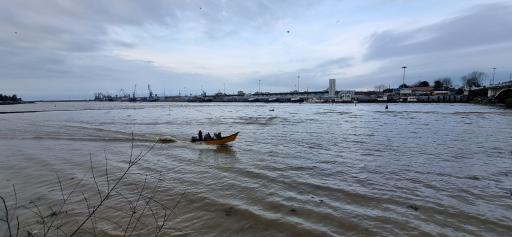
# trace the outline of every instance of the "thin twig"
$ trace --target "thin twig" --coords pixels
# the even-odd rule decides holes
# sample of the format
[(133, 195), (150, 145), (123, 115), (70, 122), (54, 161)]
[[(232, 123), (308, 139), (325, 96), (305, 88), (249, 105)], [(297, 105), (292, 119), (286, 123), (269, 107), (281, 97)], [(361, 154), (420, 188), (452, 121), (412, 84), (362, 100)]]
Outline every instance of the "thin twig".
[(58, 174), (56, 172), (56, 174), (59, 184), (62, 197), (63, 202), (65, 200), (63, 187), (62, 184), (62, 183)]
[(131, 149), (129, 161), (129, 164), (131, 164), (133, 155), (134, 147), (134, 134), (132, 130), (131, 135), (131, 139), (132, 137), (131, 142)]
[(130, 210), (134, 208), (133, 207), (132, 201), (120, 192), (117, 190), (113, 190), (117, 193), (115, 194), (118, 194), (127, 201), (128, 201), (128, 204), (130, 208)]
[[(63, 202), (63, 203), (60, 207), (57, 213), (62, 213), (62, 211), (64, 208), (67, 202), (71, 196), (78, 187), (82, 182), (84, 179), (84, 177), (83, 176), (80, 180), (73, 188), (68, 194)], [(57, 218), (53, 218), (48, 226), (48, 227), (47, 231), (44, 232), (48, 233), (49, 232), (55, 222)], [(43, 235), (46, 236), (46, 235), (47, 234)]]
[[(164, 213), (164, 217), (162, 223), (162, 224), (159, 229), (155, 235), (155, 237), (158, 236), (163, 229), (169, 217), (167, 214), (167, 210), (165, 210)], [(178, 200), (175, 205), (170, 211), (174, 213), (174, 211), (177, 207), (181, 201), (184, 196), (186, 192), (183, 192), (179, 199)]]
[(138, 204), (143, 193), (147, 182), (147, 176), (146, 176), (143, 183), (142, 188), (140, 191), (134, 206), (127, 225), (126, 226), (123, 236), (126, 236), (127, 231), (130, 226), (132, 219), (137, 210)]
[[(135, 223), (129, 236), (132, 236), (133, 233), (136, 228), (137, 224), (141, 221), (140, 220), (145, 213), (145, 212), (148, 207), (149, 206), (151, 210), (150, 203), (151, 199), (147, 198), (146, 199), (145, 205), (143, 209), (136, 220), (136, 223)], [(151, 197), (154, 196), (159, 187), (162, 173), (160, 171), (159, 177), (158, 175), (157, 181), (151, 192)], [(146, 175), (146, 179), (148, 176), (149, 175)], [(142, 189), (141, 193), (141, 195), (143, 191)]]
[(124, 178), (129, 170), (143, 158), (153, 149), (157, 142), (156, 142), (152, 144), (152, 146), (145, 153), (140, 156), (136, 157), (128, 166), (121, 176), (108, 191), (98, 204), (94, 209), (91, 214), (86, 217), (75, 229), (70, 235), (70, 237), (75, 235), (82, 227), (92, 216), (102, 205), (109, 197), (112, 192), (119, 184)]
[(18, 203), (18, 199), (16, 189), (14, 184), (12, 184), (13, 191), (15, 200), (14, 210), (13, 217), (16, 217), (16, 223), (17, 221), (16, 225), (17, 225), (16, 237), (19, 235), (19, 219), (17, 215)]
[(110, 188), (109, 182), (108, 167), (108, 161), (107, 157), (106, 150), (104, 150), (105, 166), (105, 172), (107, 184), (107, 190), (111, 189)]
[[(87, 198), (83, 192), (81, 193), (86, 204), (88, 213), (89, 215), (91, 212), (91, 207)], [(93, 227), (93, 232), (96, 236), (96, 231), (95, 224), (93, 220), (95, 218), (91, 219), (90, 219), (92, 227)]]
[(29, 203), (31, 204), (36, 208), (37, 212), (37, 216), (41, 219), (43, 226), (43, 235), (46, 236), (48, 232), (46, 232), (46, 225), (47, 227), (46, 223), (44, 215), (43, 215), (41, 210), (37, 204), (38, 203), (36, 203), (32, 201)]
[(90, 153), (90, 167), (93, 178), (93, 180), (96, 186), (97, 190), (100, 200), (102, 199), (102, 195), (97, 181), (95, 177), (93, 165), (92, 160), (92, 153)]
[(151, 204), (149, 204), (149, 208), (152, 215), (154, 219), (155, 223), (155, 235), (158, 230), (159, 226), (158, 221), (158, 217), (157, 217), (155, 212), (151, 206)]
[(0, 194), (0, 198), (2, 201), (4, 206), (5, 214), (5, 220), (1, 220), (5, 222), (6, 222), (8, 229), (9, 236), (12, 237), (11, 227), (10, 225), (9, 216), (8, 207), (7, 207), (5, 199)]
[(16, 216), (17, 226), (16, 237), (18, 237), (19, 233), (20, 224), (18, 216)]

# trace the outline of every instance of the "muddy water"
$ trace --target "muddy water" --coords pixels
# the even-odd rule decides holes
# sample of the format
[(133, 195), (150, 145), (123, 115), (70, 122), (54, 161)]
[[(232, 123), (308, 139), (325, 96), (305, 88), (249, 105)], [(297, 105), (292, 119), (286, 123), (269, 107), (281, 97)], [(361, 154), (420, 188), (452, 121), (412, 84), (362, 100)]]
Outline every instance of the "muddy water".
[[(56, 173), (62, 181), (63, 189), (68, 192), (81, 180), (85, 180), (79, 189), (95, 201), (96, 188), (91, 178), (89, 154), (92, 158), (101, 189), (107, 186), (103, 172), (106, 154), (111, 180), (125, 168), (131, 152), (132, 134), (135, 154), (148, 148), (158, 136), (175, 137), (177, 143), (157, 144), (132, 171), (128, 180), (119, 189), (126, 193), (137, 193), (146, 178), (148, 186), (159, 184), (157, 200), (171, 207), (183, 196), (163, 234), (190, 236), (307, 236), (442, 235), (508, 236), (512, 231), (512, 111), (499, 108), (465, 104), (391, 104), (388, 112), (379, 104), (349, 104), (327, 105), (264, 104), (94, 103), (40, 103), (23, 105), (0, 106), (0, 112), (24, 111), (29, 113), (0, 113), (0, 181), (1, 195), (8, 197), (12, 206), (12, 183), (16, 188), (20, 205), (30, 206), (29, 201), (37, 202), (41, 207), (57, 205), (62, 199)], [(227, 133), (240, 131), (239, 139), (228, 147), (213, 147), (188, 143), (189, 138), (199, 129)], [(129, 215), (106, 208), (101, 214), (111, 221), (98, 221), (98, 232), (107, 235), (123, 235), (115, 225), (128, 222)], [(70, 213), (66, 221), (76, 223), (83, 219), (83, 196), (79, 195), (69, 203)], [(35, 229), (38, 221), (27, 208), (17, 210), (30, 228)], [(109, 201), (110, 207), (127, 207), (126, 199), (115, 195)], [(150, 224), (134, 234), (142, 236), (154, 233)], [(0, 225), (1, 234), (5, 233), (5, 226)]]

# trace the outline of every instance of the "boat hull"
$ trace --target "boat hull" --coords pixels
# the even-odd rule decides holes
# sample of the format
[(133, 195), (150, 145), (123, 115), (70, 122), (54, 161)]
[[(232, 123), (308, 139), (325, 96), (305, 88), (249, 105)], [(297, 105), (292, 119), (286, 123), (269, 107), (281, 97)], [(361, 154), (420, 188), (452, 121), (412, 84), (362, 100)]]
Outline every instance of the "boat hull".
[(221, 145), (226, 144), (235, 140), (236, 140), (237, 136), (238, 136), (239, 132), (237, 132), (233, 134), (222, 138), (222, 139), (211, 140), (207, 141), (202, 141), (205, 143), (209, 145)]

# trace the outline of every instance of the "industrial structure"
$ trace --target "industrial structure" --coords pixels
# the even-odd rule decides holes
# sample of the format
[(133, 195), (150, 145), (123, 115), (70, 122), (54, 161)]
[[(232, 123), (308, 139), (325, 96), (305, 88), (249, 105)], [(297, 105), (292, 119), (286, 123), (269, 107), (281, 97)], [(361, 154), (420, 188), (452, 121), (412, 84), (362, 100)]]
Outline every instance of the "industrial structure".
[[(261, 92), (260, 82), (258, 82), (258, 91), (254, 93), (247, 93), (239, 91), (230, 95), (220, 91), (213, 95), (208, 95), (203, 90), (200, 95), (194, 96), (190, 95), (166, 96), (159, 96), (154, 93), (150, 85), (146, 86), (148, 91), (147, 96), (137, 97), (137, 86), (135, 85), (131, 96), (122, 90), (117, 94), (112, 96), (107, 93), (95, 93), (95, 100), (100, 101), (127, 101), (136, 102), (140, 101), (155, 102), (159, 101), (176, 102), (246, 102), (285, 103), (340, 103), (363, 102), (380, 102), (384, 103), (391, 102), (463, 102), (467, 101), (467, 94), (464, 94), (457, 90), (453, 89), (445, 91), (437, 91), (432, 87), (428, 86), (422, 87), (407, 87), (395, 89), (391, 88), (379, 91), (336, 90), (336, 79), (328, 79), (328, 86), (325, 90), (313, 91), (302, 91), (296, 90), (289, 92)], [(507, 91), (506, 88), (512, 87), (512, 83), (497, 85), (488, 91), (489, 95), (503, 95), (503, 91)]]

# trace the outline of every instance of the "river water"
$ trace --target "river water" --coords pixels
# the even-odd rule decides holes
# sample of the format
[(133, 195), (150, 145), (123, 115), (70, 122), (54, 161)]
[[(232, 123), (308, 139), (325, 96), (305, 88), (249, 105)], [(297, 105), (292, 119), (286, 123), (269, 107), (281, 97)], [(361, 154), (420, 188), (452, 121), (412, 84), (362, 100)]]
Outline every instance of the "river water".
[[(512, 231), (512, 109), (466, 104), (391, 104), (387, 112), (382, 104), (263, 104), (241, 103), (73, 103), (69, 102), (0, 106), (0, 112), (26, 111), (27, 113), (0, 113), (0, 193), (12, 205), (12, 184), (15, 185), (20, 205), (30, 206), (29, 201), (38, 202), (41, 208), (58, 203), (62, 198), (56, 175), (62, 180), (63, 188), (68, 193), (77, 181), (85, 178), (90, 181), (90, 154), (99, 180), (106, 178), (100, 174), (106, 157), (111, 172), (123, 170), (130, 156), (133, 136), (134, 154), (149, 148), (158, 137), (174, 137), (178, 142), (157, 145), (131, 170), (130, 185), (122, 186), (125, 192), (136, 192), (145, 179), (161, 184), (155, 199), (171, 207), (181, 198), (168, 225), (164, 228), (163, 235), (198, 236), (387, 236), (415, 235), (426, 236), (509, 236)], [(240, 130), (239, 138), (229, 146), (217, 147), (187, 142), (200, 129), (213, 132), (222, 131), (223, 136)], [(28, 229), (36, 230), (36, 218), (27, 211), (30, 207), (19, 211)], [(98, 221), (97, 228), (105, 235), (123, 235), (115, 231), (115, 224)], [(130, 216), (111, 211), (103, 213), (118, 222), (125, 223)], [(122, 207), (127, 205), (125, 199), (113, 196), (108, 205)], [(93, 203), (96, 187), (89, 181), (85, 190)], [(70, 209), (79, 212), (83, 203), (79, 200), (67, 204)], [(149, 227), (135, 234), (142, 236), (151, 234), (153, 230)], [(75, 223), (84, 216), (76, 215), (69, 216), (69, 221)], [(0, 234), (5, 233), (5, 226), (0, 223)], [(156, 173), (162, 182), (151, 179)], [(104, 189), (105, 181), (100, 181), (100, 188)]]

